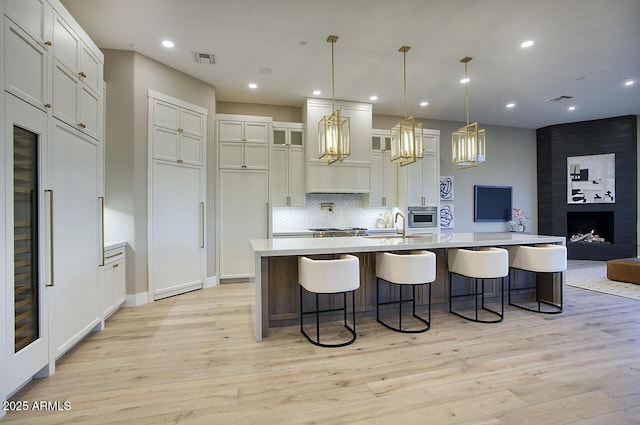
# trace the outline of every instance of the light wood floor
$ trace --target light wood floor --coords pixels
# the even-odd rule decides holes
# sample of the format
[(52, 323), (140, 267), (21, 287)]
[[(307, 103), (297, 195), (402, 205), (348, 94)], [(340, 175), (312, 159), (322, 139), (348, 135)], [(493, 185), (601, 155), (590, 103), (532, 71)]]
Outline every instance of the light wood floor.
[(0, 424), (262, 424), (519, 424), (627, 425), (640, 423), (640, 302), (570, 287), (566, 291), (565, 313), (558, 315), (539, 315), (508, 307), (502, 324), (474, 324), (439, 310), (434, 312), (432, 329), (425, 334), (409, 335), (390, 332), (369, 318), (358, 322), (358, 339), (353, 345), (338, 349), (317, 348), (305, 341), (296, 326), (276, 329), (271, 338), (261, 343), (254, 342), (250, 312), (251, 286), (247, 284), (228, 284), (116, 312), (103, 332), (95, 333), (58, 363), (56, 375), (29, 384), (12, 399), (31, 401), (70, 401), (71, 409), (65, 412), (9, 412)]

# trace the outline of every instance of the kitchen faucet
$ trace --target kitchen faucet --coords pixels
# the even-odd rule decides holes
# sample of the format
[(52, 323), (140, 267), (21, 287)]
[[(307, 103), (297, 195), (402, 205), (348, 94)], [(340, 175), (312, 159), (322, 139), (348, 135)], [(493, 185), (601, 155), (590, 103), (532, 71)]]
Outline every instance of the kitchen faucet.
[(394, 224), (397, 224), (398, 216), (401, 216), (403, 220), (403, 226), (402, 231), (401, 231), (396, 228), (397, 233), (402, 235), (403, 239), (406, 238), (406, 219), (403, 213), (399, 212), (396, 212), (394, 220)]

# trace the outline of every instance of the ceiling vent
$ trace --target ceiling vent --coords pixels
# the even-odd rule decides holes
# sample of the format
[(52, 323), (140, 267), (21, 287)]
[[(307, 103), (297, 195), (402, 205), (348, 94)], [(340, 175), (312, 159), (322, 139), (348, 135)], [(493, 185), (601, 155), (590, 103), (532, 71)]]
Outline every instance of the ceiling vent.
[(195, 62), (201, 64), (208, 64), (212, 65), (215, 64), (215, 58), (214, 54), (210, 53), (199, 52), (193, 51), (192, 53)]
[(563, 95), (550, 99), (549, 100), (549, 101), (554, 102), (560, 102), (572, 99), (574, 97), (572, 96)]

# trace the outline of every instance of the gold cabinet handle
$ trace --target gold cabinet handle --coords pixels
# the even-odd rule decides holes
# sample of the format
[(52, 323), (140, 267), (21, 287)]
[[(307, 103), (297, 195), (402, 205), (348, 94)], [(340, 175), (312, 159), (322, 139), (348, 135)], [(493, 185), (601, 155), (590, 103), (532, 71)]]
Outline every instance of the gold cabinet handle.
[(105, 228), (104, 223), (104, 210), (105, 206), (104, 197), (98, 197), (99, 203), (100, 203), (101, 219), (101, 248), (100, 246), (101, 254), (101, 262), (98, 266), (102, 267), (105, 265), (105, 261), (104, 240), (105, 242), (104, 233), (105, 233), (104, 228)]
[(201, 246), (199, 247), (204, 248), (205, 246), (205, 231), (204, 226), (205, 228), (204, 221), (205, 221), (204, 214), (205, 216), (204, 207), (204, 202), (200, 202), (200, 206), (201, 224)]
[(289, 206), (291, 205), (291, 198), (290, 196), (286, 196), (286, 205)]
[(82, 123), (78, 123), (78, 125), (79, 127), (84, 129), (85, 127), (86, 129), (86, 124)]
[(52, 42), (50, 41), (46, 41), (44, 44), (48, 46), (52, 46)]
[(119, 267), (119, 263), (117, 263), (113, 265), (113, 268), (115, 268)]
[(53, 223), (54, 225), (53, 213), (54, 199), (53, 190), (45, 190), (45, 193), (49, 193), (49, 224), (50, 250), (49, 254), (50, 268), (50, 283), (46, 284), (47, 287), (54, 287), (54, 236)]
[(88, 76), (83, 72), (82, 71), (78, 73), (79, 77), (84, 78), (85, 78)]
[(49, 103), (45, 103), (44, 106), (46, 108), (50, 108), (53, 106)]
[(385, 206), (387, 205), (387, 201), (386, 197), (383, 196), (382, 199), (382, 205)]

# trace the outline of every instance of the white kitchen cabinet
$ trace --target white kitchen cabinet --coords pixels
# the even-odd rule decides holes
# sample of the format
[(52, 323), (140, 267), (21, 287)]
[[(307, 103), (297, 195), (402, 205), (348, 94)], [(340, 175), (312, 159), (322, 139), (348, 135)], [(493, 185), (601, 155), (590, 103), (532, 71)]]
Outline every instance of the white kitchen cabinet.
[(219, 271), (220, 279), (244, 279), (254, 277), (254, 254), (249, 242), (252, 239), (264, 239), (268, 237), (268, 172), (257, 170), (221, 170), (218, 178), (219, 182), (218, 196), (220, 208), (218, 216), (219, 223), (218, 232), (220, 242), (218, 251), (219, 255)]
[(218, 124), (219, 169), (255, 169), (268, 170), (268, 159), (270, 123), (263, 121), (245, 121), (234, 119), (234, 115), (227, 118), (223, 115), (219, 115)]
[(270, 161), (269, 176), (271, 185), (272, 201), (272, 206), (276, 207), (287, 206), (305, 206), (305, 170), (304, 133), (303, 124), (273, 122), (273, 141), (270, 154)]
[(424, 150), (424, 157), (416, 162), (403, 167), (399, 167), (398, 176), (398, 189), (400, 206), (405, 212), (408, 206), (434, 206), (439, 207), (439, 176), (440, 172), (439, 153), (439, 130), (429, 130), (425, 129), (423, 138)]
[(376, 129), (372, 131), (371, 146), (371, 192), (368, 197), (368, 206), (383, 207), (392, 207), (397, 206), (398, 198), (397, 199), (398, 171), (399, 167), (397, 163), (391, 161), (391, 141), (390, 130), (380, 130)]
[(102, 311), (105, 320), (121, 307), (126, 302), (126, 259), (125, 246), (118, 246), (104, 252), (104, 266), (102, 269)]
[(47, 78), (50, 58), (46, 46), (40, 41), (35, 39), (10, 19), (4, 18), (4, 48), (5, 56), (13, 59), (4, 61), (5, 71), (5, 90), (43, 110), (50, 106), (48, 89), (50, 85)]
[(187, 109), (171, 103), (155, 99), (153, 103), (152, 119), (153, 125), (153, 157), (157, 159), (200, 166), (203, 160), (204, 132), (204, 117), (201, 113)]
[(221, 280), (254, 278), (254, 257), (249, 240), (267, 238), (269, 224), (269, 152), (272, 124), (271, 118), (264, 117), (218, 114), (217, 119), (218, 159), (218, 184), (216, 193), (217, 217), (216, 227), (217, 241), (217, 271)]
[(305, 132), (306, 140), (305, 147), (307, 160), (306, 179), (306, 192), (351, 193), (369, 193), (371, 189), (371, 164), (370, 149), (372, 125), (372, 104), (341, 101), (336, 101), (335, 106), (340, 109), (342, 114), (350, 118), (351, 148), (351, 155), (343, 161), (328, 165), (326, 161), (318, 160), (318, 122), (326, 115), (333, 113), (331, 100), (308, 98), (303, 107), (303, 117), (305, 117)]
[[(1, 49), (4, 114), (0, 122), (4, 136), (0, 142), (0, 149), (3, 153), (0, 197), (5, 215), (0, 215), (3, 230), (1, 238), (11, 250), (1, 250), (3, 271), (8, 263), (16, 273), (1, 281), (2, 304), (6, 303), (6, 311), (15, 313), (12, 320), (3, 321), (0, 363), (9, 365), (9, 370), (0, 368), (0, 399), (13, 392), (34, 376), (44, 377), (54, 372), (56, 360), (101, 323), (100, 262), (102, 257), (101, 200), (103, 193), (102, 90), (92, 94), (97, 107), (83, 98), (76, 84), (69, 84), (63, 77), (57, 92), (63, 99), (60, 106), (76, 121), (71, 125), (52, 114), (55, 84), (54, 62), (61, 64), (73, 60), (72, 45), (85, 48), (85, 54), (92, 56), (93, 66), (87, 73), (98, 85), (79, 84), (93, 90), (102, 86), (103, 55), (58, 0), (4, 0), (1, 4), (4, 13)], [(19, 178), (13, 176), (14, 170), (29, 170), (36, 175), (37, 187), (31, 188), (29, 199), (35, 207), (30, 213), (31, 218), (10, 223), (15, 217), (25, 217), (25, 191)], [(30, 310), (25, 309), (26, 302), (37, 303), (37, 338), (30, 342), (25, 321)], [(37, 222), (37, 246), (25, 244), (25, 228)], [(64, 24), (64, 30), (58, 34), (60, 58), (55, 59), (55, 22)], [(30, 300), (25, 284), (30, 275), (37, 290), (37, 299)], [(34, 148), (36, 161), (25, 168), (26, 152)], [(27, 340), (27, 345), (17, 350), (15, 340)], [(29, 135), (34, 136), (37, 143), (27, 150)], [(64, 36), (63, 32), (73, 34), (72, 42)]]
[(84, 43), (64, 17), (54, 11), (53, 26), (53, 41), (52, 45), (53, 55), (53, 116), (63, 121), (96, 139), (102, 139), (102, 97), (103, 69), (101, 61), (88, 44)]
[(95, 326), (101, 321), (99, 282), (99, 276), (103, 245), (101, 238), (101, 214), (99, 198), (102, 194), (103, 164), (103, 147), (101, 143), (62, 122), (54, 120), (50, 151), (51, 179), (49, 187), (52, 192), (53, 224), (51, 255), (53, 259), (52, 316), (52, 326), (55, 358), (57, 358), (82, 339)]
[(207, 109), (149, 90), (149, 188), (149, 229), (148, 236), (149, 258), (149, 284), (150, 300), (156, 300), (203, 287), (206, 263), (205, 232), (206, 170), (204, 146)]

